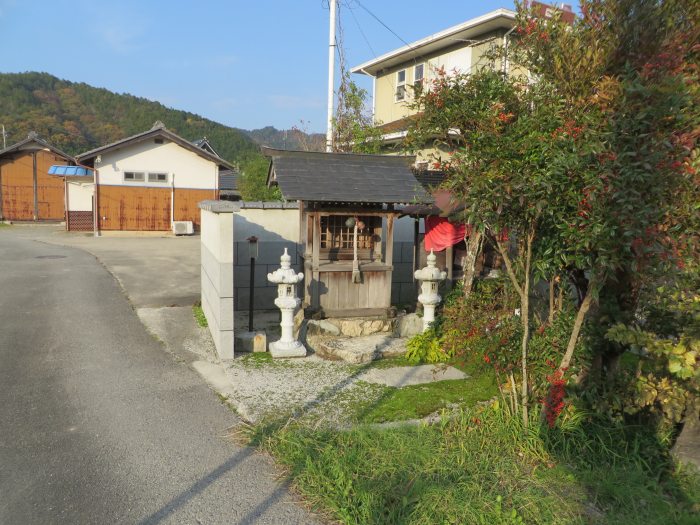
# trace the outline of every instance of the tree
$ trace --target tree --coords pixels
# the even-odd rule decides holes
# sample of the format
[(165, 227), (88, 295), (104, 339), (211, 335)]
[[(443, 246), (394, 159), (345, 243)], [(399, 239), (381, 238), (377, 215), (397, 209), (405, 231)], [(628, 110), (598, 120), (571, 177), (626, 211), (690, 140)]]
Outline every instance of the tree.
[(521, 339), (521, 405), (523, 420), (526, 426), (529, 420), (528, 352), (531, 326), (530, 298), (540, 233), (547, 225), (547, 215), (554, 213), (549, 202), (552, 176), (548, 169), (557, 152), (547, 145), (551, 135), (561, 124), (561, 101), (547, 83), (528, 88), (517, 79), (506, 79), (498, 72), (487, 69), (471, 75), (448, 75), (440, 71), (427, 92), (417, 95), (417, 104), (422, 111), (411, 131), (412, 139), (423, 143), (427, 137), (436, 137), (458, 147), (447, 161), (437, 161), (435, 167), (445, 170), (448, 175), (448, 186), (456, 198), (464, 204), (463, 220), (472, 226), (470, 235), (489, 234), (504, 261), (507, 273), (520, 299)]
[(266, 184), (270, 160), (260, 155), (250, 156), (242, 165), (239, 186), (239, 188), (244, 201), (270, 201), (281, 200), (281, 194), (278, 187), (269, 188)]
[[(516, 43), (514, 60), (519, 62), (541, 81), (553, 84), (565, 102), (571, 125), (579, 130), (578, 137), (559, 135), (558, 141), (574, 139), (575, 148), (585, 143), (595, 148), (579, 163), (576, 175), (584, 181), (583, 194), (568, 206), (578, 208), (578, 217), (574, 222), (554, 224), (553, 245), (566, 246), (563, 257), (564, 271), (578, 271), (573, 280), (579, 292), (579, 303), (587, 306), (602, 293), (609, 300), (614, 300), (623, 316), (629, 318), (636, 308), (640, 283), (653, 268), (678, 249), (679, 231), (683, 229), (677, 218), (688, 215), (677, 205), (692, 191), (694, 171), (692, 152), (697, 148), (698, 122), (697, 102), (698, 10), (688, 10), (685, 2), (670, 1), (652, 2), (641, 0), (587, 0), (581, 3), (582, 16), (571, 27), (557, 19), (536, 19), (528, 9), (519, 9), (518, 30), (521, 37)], [(559, 369), (564, 369), (570, 364), (577, 334), (575, 330)], [(576, 321), (580, 326), (588, 309), (584, 307)]]
[(642, 0), (588, 0), (581, 3), (583, 16), (570, 27), (558, 18), (542, 19), (520, 5), (517, 25), (519, 37), (509, 51), (509, 61), (522, 66), (538, 80), (535, 84), (486, 69), (469, 76), (439, 74), (428, 90), (417, 96), (416, 107), (421, 113), (410, 133), (421, 144), (431, 136), (456, 149), (449, 159), (436, 165), (448, 172), (448, 186), (464, 206), (463, 218), (478, 231), (490, 234), (505, 263), (507, 273), (521, 300), (521, 407), (526, 424), (529, 401), (528, 354), (531, 329), (530, 290), (534, 280), (564, 278), (575, 291), (576, 312), (567, 343), (552, 381), (560, 386), (574, 364), (580, 378), (586, 375), (586, 362), (573, 360), (584, 321), (603, 295), (624, 297), (619, 308), (633, 315), (637, 299), (635, 289), (644, 278), (677, 254), (684, 229), (678, 218), (693, 208), (684, 205), (696, 184), (698, 123), (697, 54), (697, 25), (677, 2), (646, 2)]
[(349, 72), (343, 69), (341, 73), (341, 82), (337, 92), (337, 103), (333, 125), (333, 150), (339, 152), (368, 153), (379, 154), (381, 147), (381, 132), (376, 126), (371, 115), (366, 108), (367, 91), (357, 86), (349, 77)]

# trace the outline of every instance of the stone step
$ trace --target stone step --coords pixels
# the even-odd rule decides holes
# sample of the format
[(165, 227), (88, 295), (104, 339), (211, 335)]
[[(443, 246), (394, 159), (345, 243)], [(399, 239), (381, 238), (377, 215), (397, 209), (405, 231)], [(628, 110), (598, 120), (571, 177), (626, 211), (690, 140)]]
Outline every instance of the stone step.
[(307, 324), (307, 335), (328, 335), (348, 337), (359, 337), (377, 334), (392, 335), (396, 337), (409, 337), (422, 332), (423, 323), (422, 318), (415, 314), (403, 314), (391, 319), (375, 318), (331, 318), (320, 320), (309, 320)]
[(405, 354), (407, 338), (395, 338), (388, 334), (374, 334), (369, 336), (351, 337), (318, 337), (311, 343), (317, 355), (325, 359), (342, 361), (355, 364), (366, 363), (386, 357), (395, 357)]

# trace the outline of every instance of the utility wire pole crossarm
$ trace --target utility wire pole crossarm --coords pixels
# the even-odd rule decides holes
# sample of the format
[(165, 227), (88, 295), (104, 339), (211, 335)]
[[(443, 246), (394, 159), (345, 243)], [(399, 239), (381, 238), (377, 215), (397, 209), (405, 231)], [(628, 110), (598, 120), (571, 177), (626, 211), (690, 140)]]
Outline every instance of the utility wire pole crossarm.
[(329, 0), (330, 14), (329, 49), (329, 67), (328, 90), (327, 132), (326, 135), (326, 152), (332, 152), (333, 148), (333, 121), (334, 99), (334, 81), (335, 63), (336, 41), (336, 14), (337, 0)]

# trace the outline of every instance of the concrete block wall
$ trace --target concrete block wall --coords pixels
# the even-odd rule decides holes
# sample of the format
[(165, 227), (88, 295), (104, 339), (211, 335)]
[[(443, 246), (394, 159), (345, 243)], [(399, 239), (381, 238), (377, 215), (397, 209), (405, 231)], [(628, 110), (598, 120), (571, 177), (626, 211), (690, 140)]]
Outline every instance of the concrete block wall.
[[(291, 241), (259, 241), (259, 255), (256, 261), (253, 287), (254, 293), (254, 310), (277, 310), (273, 300), (277, 297), (277, 285), (268, 282), (267, 275), (280, 267), (280, 258), (286, 247), (292, 260), (292, 266), (296, 272), (302, 272), (302, 264), (299, 244)], [(245, 241), (235, 241), (235, 248), (236, 253), (234, 271), (235, 278), (234, 282), (235, 310), (245, 310), (249, 309), (250, 287), (250, 266), (249, 243)], [(298, 285), (297, 295), (301, 294), (303, 289)]]
[[(246, 311), (249, 307), (250, 291), (250, 247), (247, 238), (254, 236), (258, 238), (258, 255), (256, 262), (253, 289), (255, 310), (276, 310), (274, 303), (277, 293), (277, 285), (267, 282), (267, 275), (280, 267), (280, 258), (286, 247), (292, 260), (292, 267), (298, 272), (302, 272), (302, 248), (300, 244), (300, 222), (298, 205), (294, 203), (240, 202), (240, 208), (234, 215), (235, 254), (234, 259), (234, 287), (235, 307), (236, 311)], [(302, 294), (302, 289), (299, 285), (298, 294)]]
[(233, 221), (233, 212), (220, 205), (219, 201), (205, 201), (200, 203), (201, 215), (201, 303), (220, 359), (233, 359), (234, 299), (234, 291), (233, 282), (234, 278)]

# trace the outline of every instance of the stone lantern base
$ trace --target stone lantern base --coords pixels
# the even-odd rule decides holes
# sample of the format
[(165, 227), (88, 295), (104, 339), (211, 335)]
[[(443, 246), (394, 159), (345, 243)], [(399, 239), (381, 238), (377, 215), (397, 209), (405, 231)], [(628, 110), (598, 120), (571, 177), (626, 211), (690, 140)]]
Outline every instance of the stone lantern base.
[(300, 357), (305, 357), (307, 354), (305, 346), (299, 341), (284, 342), (280, 340), (269, 344), (269, 351), (273, 358)]

